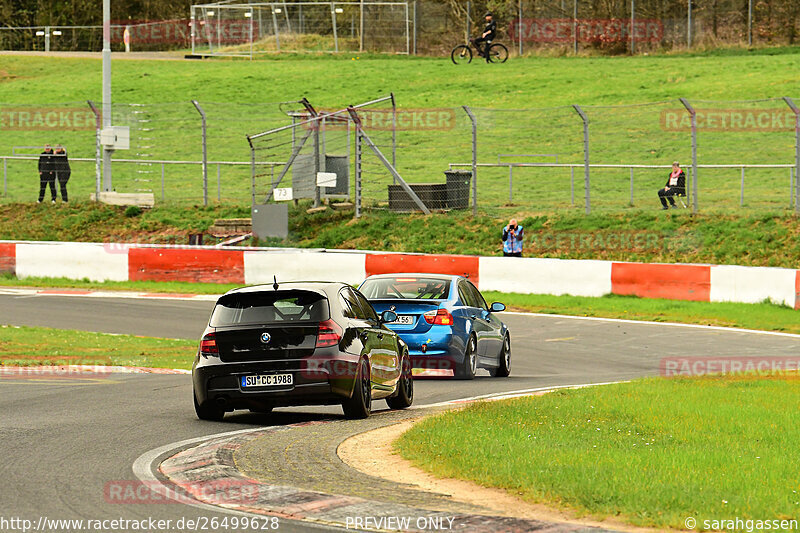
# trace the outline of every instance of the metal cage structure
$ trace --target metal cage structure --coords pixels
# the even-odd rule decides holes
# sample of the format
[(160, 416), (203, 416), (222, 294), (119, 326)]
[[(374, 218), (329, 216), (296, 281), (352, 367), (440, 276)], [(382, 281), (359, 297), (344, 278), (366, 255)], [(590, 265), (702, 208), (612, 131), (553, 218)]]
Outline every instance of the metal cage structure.
[(303, 1), (299, 2), (265, 2), (239, 3), (234, 0), (192, 5), (190, 17), (192, 54), (200, 56), (239, 56), (251, 58), (255, 55), (285, 51), (348, 52), (374, 52), (411, 54), (411, 26), (409, 2), (378, 2), (374, 1), (326, 2)]

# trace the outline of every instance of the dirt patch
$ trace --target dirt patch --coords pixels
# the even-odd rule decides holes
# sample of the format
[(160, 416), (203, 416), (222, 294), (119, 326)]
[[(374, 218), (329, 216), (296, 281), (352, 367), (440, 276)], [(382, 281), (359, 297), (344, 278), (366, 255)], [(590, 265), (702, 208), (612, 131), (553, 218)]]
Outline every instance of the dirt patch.
[(413, 485), (420, 490), (449, 496), (454, 500), (491, 509), (499, 515), (552, 522), (567, 522), (591, 527), (610, 528), (622, 531), (651, 533), (659, 530), (637, 527), (609, 520), (599, 521), (580, 518), (542, 505), (529, 503), (513, 496), (504, 490), (484, 487), (467, 481), (436, 477), (414, 466), (395, 452), (392, 445), (395, 440), (412, 427), (416, 419), (362, 433), (346, 440), (339, 445), (337, 452), (342, 461), (351, 467), (371, 476), (378, 476), (397, 483)]

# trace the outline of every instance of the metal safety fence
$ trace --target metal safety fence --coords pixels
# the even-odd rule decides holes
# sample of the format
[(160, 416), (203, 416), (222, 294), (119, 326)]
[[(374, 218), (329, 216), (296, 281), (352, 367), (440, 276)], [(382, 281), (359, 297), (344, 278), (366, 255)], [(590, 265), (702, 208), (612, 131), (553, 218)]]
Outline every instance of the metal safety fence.
[[(114, 152), (112, 182), (116, 192), (152, 192), (156, 202), (205, 204), (216, 202), (243, 204), (276, 200), (274, 189), (291, 189), (291, 198), (313, 202), (351, 200), (358, 212), (380, 209), (408, 212), (465, 210), (497, 213), (561, 209), (608, 212), (659, 207), (656, 191), (666, 184), (668, 167), (677, 160), (687, 173), (687, 211), (694, 212), (739, 209), (782, 211), (798, 209), (797, 169), (800, 164), (800, 112), (792, 98), (734, 101), (673, 100), (635, 105), (607, 106), (572, 105), (548, 108), (502, 109), (462, 107), (417, 109), (404, 107), (391, 95), (354, 107), (355, 115), (345, 107), (314, 106), (306, 100), (256, 104), (192, 102), (113, 106), (114, 123), (130, 128), (130, 149)], [(44, 143), (63, 144), (75, 166), (70, 184), (83, 200), (99, 189), (97, 112), (85, 102), (35, 105), (0, 104), (0, 119), (3, 125), (0, 148), (3, 159), (3, 201), (27, 201), (38, 186), (35, 161)], [(317, 173), (336, 175), (322, 177), (318, 187)]]

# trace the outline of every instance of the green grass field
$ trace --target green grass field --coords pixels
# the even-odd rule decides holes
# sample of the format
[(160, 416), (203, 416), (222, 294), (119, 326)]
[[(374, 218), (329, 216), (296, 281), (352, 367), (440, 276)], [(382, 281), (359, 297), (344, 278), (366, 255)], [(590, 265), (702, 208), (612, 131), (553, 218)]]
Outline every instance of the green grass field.
[[(800, 403), (800, 385), (795, 374), (763, 376), (735, 376), (674, 379), (650, 378), (629, 383), (576, 390), (557, 391), (538, 397), (470, 405), (465, 409), (422, 420), (395, 443), (402, 456), (436, 475), (470, 480), (485, 486), (502, 488), (525, 500), (554, 506), (582, 516), (607, 517), (645, 527), (686, 529), (686, 517), (696, 518), (697, 528), (703, 530), (704, 519), (796, 519), (800, 502), (795, 464), (787, 453), (799, 437), (796, 412)], [(743, 530), (725, 527), (726, 531)]]
[[(764, 213), (749, 213), (689, 216), (677, 211), (634, 212), (625, 214), (585, 214), (562, 210), (544, 214), (522, 209), (515, 214), (526, 230), (526, 256), (627, 261), (732, 264), (796, 268), (800, 249), (800, 229), (795, 218)], [(430, 216), (399, 214), (382, 211), (371, 212), (358, 220), (353, 220), (351, 211), (308, 214), (305, 203), (290, 209), (290, 238), (244, 243), (288, 247), (361, 249), (429, 253), (454, 253), (492, 256), (501, 254), (500, 231), (508, 221), (501, 213), (481, 213), (474, 218), (464, 212)], [(188, 244), (188, 234), (205, 232), (216, 218), (249, 217), (249, 209), (225, 206), (163, 206), (127, 216), (125, 208), (91, 204), (52, 205), (0, 204), (0, 239)], [(625, 236), (631, 244), (621, 244)]]
[[(444, 58), (368, 56), (288, 55), (253, 61), (114, 61), (113, 74), (114, 102), (143, 105), (117, 108), (118, 121), (134, 127), (132, 150), (115, 154), (119, 158), (200, 160), (200, 118), (188, 100), (199, 99), (209, 115), (209, 159), (249, 162), (250, 153), (244, 135), (288, 123), (275, 103), (307, 97), (319, 108), (334, 109), (394, 92), (400, 110), (450, 110), (454, 119), (438, 130), (399, 130), (397, 162), (401, 173), (411, 182), (441, 181), (449, 163), (469, 162), (470, 128), (461, 104), (475, 107), (479, 123), (479, 162), (496, 162), (498, 154), (552, 154), (543, 158), (521, 158), (517, 160), (583, 163), (581, 122), (569, 104), (583, 104), (590, 120), (593, 163), (669, 164), (674, 158), (687, 162), (690, 156), (689, 133), (665, 130), (663, 113), (681, 109), (677, 97), (693, 98), (701, 108), (787, 111), (783, 102), (742, 103), (733, 101), (793, 96), (800, 78), (794, 67), (798, 48), (786, 48), (687, 55), (619, 57), (518, 57), (502, 65), (473, 64), (460, 69)], [(100, 99), (100, 60), (6, 56), (0, 71), (0, 102), (7, 108), (65, 103), (67, 108), (84, 108), (86, 99)], [(572, 207), (569, 169), (516, 169), (511, 203), (508, 199), (508, 169), (490, 168), (479, 171), (479, 206), (488, 211), (510, 213), (520, 209), (550, 210)], [(701, 131), (699, 154), (702, 163), (793, 163), (793, 130), (785, 126), (778, 131)], [(749, 170), (745, 188), (745, 207), (782, 211), (789, 207), (789, 169)], [(94, 157), (94, 131), (45, 131), (11, 131), (0, 137), (0, 154), (9, 154), (12, 147), (64, 142), (74, 157)], [(605, 211), (629, 211), (630, 177), (626, 169), (593, 170), (593, 207)], [(739, 202), (739, 170), (703, 170), (700, 189), (702, 209), (733, 209)], [(210, 168), (210, 200), (239, 205), (249, 205), (249, 169), (245, 166), (220, 168), (219, 192), (215, 165)], [(165, 201), (195, 203), (201, 198), (201, 174), (198, 166), (179, 165), (165, 168)], [(152, 190), (161, 201), (161, 165), (120, 164), (116, 165), (118, 191)], [(36, 176), (31, 162), (9, 161), (6, 199), (24, 201), (35, 196)], [(654, 208), (654, 191), (665, 181), (664, 170), (640, 170), (634, 180), (634, 210)], [(93, 188), (94, 162), (76, 163), (71, 185), (75, 198), (85, 199)], [(365, 203), (385, 202), (387, 173), (365, 184)], [(578, 169), (575, 210), (583, 206), (582, 174)], [(654, 106), (608, 107), (657, 101)]]
[(99, 333), (36, 327), (18, 327), (3, 325), (0, 328), (0, 366), (77, 365), (103, 366), (107, 365), (120, 366), (141, 366), (145, 367), (190, 369), (197, 347), (197, 340), (182, 340)]

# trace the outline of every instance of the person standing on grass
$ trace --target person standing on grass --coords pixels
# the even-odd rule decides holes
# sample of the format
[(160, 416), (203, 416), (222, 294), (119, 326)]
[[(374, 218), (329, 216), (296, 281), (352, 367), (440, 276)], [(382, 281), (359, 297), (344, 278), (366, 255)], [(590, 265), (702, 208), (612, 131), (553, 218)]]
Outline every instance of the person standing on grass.
[(40, 179), (40, 189), (37, 203), (42, 203), (46, 189), (49, 185), (51, 193), (51, 203), (55, 204), (56, 200), (54, 157), (53, 148), (48, 144), (44, 146), (44, 150), (40, 155), (38, 162), (38, 168)]
[(54, 157), (54, 162), (55, 176), (60, 188), (61, 198), (64, 203), (68, 202), (67, 183), (71, 174), (71, 170), (66, 151), (64, 147), (60, 144), (56, 146)]
[(685, 181), (686, 177), (684, 171), (680, 168), (678, 160), (672, 163), (672, 170), (669, 176), (665, 187), (658, 190), (658, 195), (662, 205), (662, 209), (665, 210), (669, 209), (667, 202), (668, 199), (671, 207), (677, 207), (673, 197), (677, 195), (681, 196), (685, 196)]
[(504, 256), (509, 257), (522, 257), (523, 246), (524, 230), (522, 226), (517, 224), (516, 219), (511, 219), (506, 227), (504, 227), (502, 232), (503, 250)]

